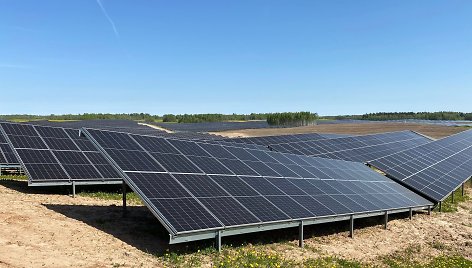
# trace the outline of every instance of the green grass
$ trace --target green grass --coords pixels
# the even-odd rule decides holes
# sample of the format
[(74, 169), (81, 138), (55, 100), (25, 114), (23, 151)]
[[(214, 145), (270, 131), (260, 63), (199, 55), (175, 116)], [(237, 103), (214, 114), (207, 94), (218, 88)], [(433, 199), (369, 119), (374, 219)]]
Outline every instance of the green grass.
[(282, 254), (283, 250), (271, 247), (263, 247), (256, 245), (243, 245), (238, 247), (224, 246), (220, 254), (212, 247), (205, 248), (201, 250), (190, 252), (179, 252), (168, 251), (163, 255), (158, 257), (164, 262), (165, 267), (213, 267), (217, 268), (262, 267), (297, 267), (302, 268), (321, 267), (344, 268), (379, 267), (402, 268), (443, 268), (468, 267), (472, 268), (472, 260), (467, 259), (457, 253), (449, 252), (447, 247), (440, 243), (434, 243), (433, 248), (439, 248), (443, 254), (436, 257), (426, 256), (424, 251), (421, 246), (411, 246), (404, 250), (396, 252), (378, 259), (370, 263), (363, 263), (358, 261), (346, 259), (334, 256), (328, 256), (313, 258), (299, 258), (295, 254), (293, 259), (287, 254)]
[(356, 261), (351, 261), (334, 257), (323, 257), (325, 258), (310, 259), (304, 262), (302, 266), (303, 267), (311, 268), (320, 267), (347, 268), (357, 268), (366, 267), (370, 266), (366, 264), (362, 264)]
[[(452, 203), (452, 197), (451, 195), (442, 202), (442, 207), (441, 212), (449, 213), (453, 212), (457, 212), (459, 204), (470, 199), (466, 192), (464, 196), (462, 196), (462, 191), (460, 187), (459, 189), (454, 192), (454, 203)], [(433, 210), (435, 211), (439, 211), (439, 206), (438, 206)]]
[(449, 256), (445, 255), (441, 255), (432, 259), (430, 262), (424, 263), (422, 264), (412, 260), (405, 260), (403, 259), (400, 261), (393, 259), (385, 262), (389, 268), (472, 268), (472, 261), (463, 257), (464, 256), (455, 255)]
[(14, 180), (23, 181), (27, 181), (28, 179), (26, 175), (1, 175), (0, 178), (2, 180)]
[[(78, 196), (89, 197), (104, 200), (122, 200), (122, 193), (113, 192), (97, 191), (82, 191), (77, 194)], [(128, 192), (126, 196), (128, 202), (136, 204), (142, 204), (142, 202), (138, 195), (133, 192)]]

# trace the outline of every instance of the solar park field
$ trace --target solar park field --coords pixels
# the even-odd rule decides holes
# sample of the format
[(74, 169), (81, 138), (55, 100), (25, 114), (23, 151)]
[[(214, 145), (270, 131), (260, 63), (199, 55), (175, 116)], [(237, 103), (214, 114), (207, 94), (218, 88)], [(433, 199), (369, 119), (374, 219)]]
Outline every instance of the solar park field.
[[(121, 266), (130, 267), (183, 266), (230, 267), (247, 265), (312, 267), (336, 265), (350, 267), (370, 265), (388, 267), (400, 264), (434, 265), (438, 264), (471, 265), (466, 259), (472, 257), (472, 202), (467, 199), (470, 188), (467, 182), (472, 174), (472, 130), (460, 127), (432, 125), (390, 123), (360, 124), (337, 124), (295, 128), (234, 130), (210, 134), (189, 132), (168, 133), (131, 122), (111, 122), (106, 121), (57, 123), (47, 122), (17, 123), (0, 122), (3, 168), (21, 167), (27, 180), (3, 179), (0, 185), (1, 205), (0, 218), (0, 266), (13, 267), (36, 266), (58, 267), (69, 266)], [(128, 192), (125, 196), (120, 193), (123, 188)]]

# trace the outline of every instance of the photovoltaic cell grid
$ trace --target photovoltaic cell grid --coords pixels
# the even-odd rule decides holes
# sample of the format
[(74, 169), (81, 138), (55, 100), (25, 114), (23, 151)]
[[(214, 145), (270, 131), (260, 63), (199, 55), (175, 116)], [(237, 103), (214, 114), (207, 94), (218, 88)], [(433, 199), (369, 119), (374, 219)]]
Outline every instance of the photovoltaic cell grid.
[(392, 154), (428, 143), (432, 141), (424, 136), (411, 131), (394, 132), (368, 135), (308, 141), (272, 144), (269, 147), (273, 150), (280, 152), (290, 153), (334, 159), (338, 159), (365, 163), (372, 160)]
[(68, 183), (74, 181), (89, 182), (120, 181), (122, 180), (116, 171), (86, 137), (79, 137), (79, 130), (51, 127), (35, 126), (28, 124), (2, 123), (0, 125), (3, 132), (11, 144), (29, 178), (30, 185), (39, 184), (55, 184)]
[(437, 202), (444, 200), (448, 195), (456, 189), (472, 175), (472, 129), (464, 132), (395, 154), (391, 155), (369, 162), (369, 164), (383, 171), (391, 177), (407, 185), (411, 188)]
[(13, 152), (13, 151), (2, 133), (0, 131), (0, 166), (3, 165), (19, 165), (19, 161)]
[(104, 120), (97, 119), (99, 120), (88, 120), (66, 121), (57, 122), (53, 121), (43, 120), (30, 122), (35, 125), (67, 128), (78, 129), (82, 127), (96, 128), (100, 129), (118, 131), (122, 132), (139, 134), (144, 135), (161, 135), (166, 133), (165, 131), (138, 124), (136, 121), (130, 120), (115, 120), (117, 119), (110, 120), (102, 119)]
[(197, 132), (213, 132), (230, 130), (247, 129), (265, 128), (269, 127), (267, 121), (248, 121), (246, 122), (215, 122), (193, 123), (152, 123), (158, 126), (174, 131)]
[(272, 136), (255, 137), (239, 138), (229, 138), (225, 141), (240, 143), (256, 144), (266, 146), (274, 144), (305, 141), (318, 140), (325, 139), (325, 137), (319, 134), (315, 133), (309, 133), (305, 134), (282, 135)]
[(432, 205), (428, 201), (387, 178), (358, 163), (294, 155), (209, 144), (89, 129), (82, 130), (108, 156), (110, 161), (121, 169), (127, 182), (139, 195), (172, 234), (218, 229), (239, 226), (339, 215), (425, 206)]
[[(82, 127), (86, 127), (90, 128), (108, 130), (112, 131), (154, 136), (165, 137), (176, 139), (189, 140), (200, 140), (215, 143), (220, 143), (220, 140), (223, 140), (223, 137), (204, 133), (183, 132), (171, 133), (144, 125), (139, 124), (135, 121), (129, 120), (105, 120), (87, 120), (69, 121), (59, 122), (43, 120), (31, 122), (31, 124), (43, 126), (59, 127), (66, 128), (78, 129)], [(257, 145), (249, 144), (241, 144), (240, 147), (254, 147)]]

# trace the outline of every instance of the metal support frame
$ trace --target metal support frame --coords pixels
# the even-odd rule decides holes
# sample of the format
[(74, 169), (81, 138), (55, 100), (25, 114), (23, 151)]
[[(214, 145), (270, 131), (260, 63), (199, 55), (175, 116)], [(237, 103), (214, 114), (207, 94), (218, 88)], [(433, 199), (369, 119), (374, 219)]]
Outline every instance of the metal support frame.
[(428, 206), (428, 215), (431, 215), (431, 206)]
[(122, 185), (122, 199), (123, 209), (123, 213), (125, 214), (127, 210), (127, 202), (126, 189), (127, 191), (126, 186), (126, 184), (123, 180)]
[[(221, 229), (221, 236), (223, 237), (243, 234), (280, 229), (299, 227), (300, 220), (296, 221), (289, 221), (270, 223), (240, 226), (233, 227), (229, 228)], [(217, 234), (218, 229), (214, 230), (209, 229), (197, 232), (186, 232), (175, 234), (169, 233), (170, 239), (168, 244), (175, 244), (199, 240), (210, 239), (215, 239)], [(385, 211), (380, 211), (376, 212), (350, 215), (343, 215), (323, 217), (312, 219), (303, 219), (303, 224), (304, 226), (343, 221), (348, 221), (352, 218), (353, 220), (362, 218), (382, 216), (384, 215)], [(410, 208), (408, 208), (389, 210), (389, 214), (404, 213), (408, 212)], [(412, 207), (412, 211), (422, 210), (426, 210), (428, 206), (421, 206), (417, 207)]]
[(122, 179), (118, 180), (114, 180), (96, 181), (65, 181), (67, 182), (62, 181), (44, 182), (45, 181), (37, 182), (28, 180), (28, 186), (36, 187), (53, 186), (69, 186), (73, 184), (71, 183), (75, 183), (76, 186), (83, 185), (117, 185), (122, 183)]
[(465, 188), (464, 190), (465, 186), (465, 183), (463, 183), (461, 187), (462, 198), (463, 196), (464, 198), (465, 192)]
[(412, 220), (412, 217), (413, 211), (411, 207), (409, 210), (409, 219)]
[(76, 188), (75, 181), (72, 181), (72, 185), (71, 183), (72, 187), (72, 195), (74, 199), (76, 196)]
[(350, 217), (350, 230), (349, 237), (354, 238), (354, 217), (352, 214)]
[(439, 204), (439, 212), (442, 212), (442, 201), (440, 201)]
[(454, 203), (454, 190), (451, 195), (451, 202)]
[(222, 230), (219, 230), (216, 235), (216, 247), (219, 253), (220, 252), (221, 252), (222, 247), (221, 236), (222, 238), (221, 231)]
[(299, 225), (299, 247), (303, 248), (304, 246), (304, 234), (303, 236), (304, 229), (304, 225), (302, 220)]
[(385, 211), (384, 220), (384, 229), (387, 229), (388, 221), (388, 211)]

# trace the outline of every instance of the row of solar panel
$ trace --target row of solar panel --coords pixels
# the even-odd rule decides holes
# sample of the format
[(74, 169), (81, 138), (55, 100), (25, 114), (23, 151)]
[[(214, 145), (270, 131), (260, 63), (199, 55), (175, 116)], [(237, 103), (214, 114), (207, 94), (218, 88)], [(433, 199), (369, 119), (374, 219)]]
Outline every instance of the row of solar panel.
[(388, 155), (431, 142), (431, 140), (414, 132), (408, 131), (397, 132), (351, 137), (345, 137), (326, 140), (322, 140), (295, 142), (268, 145), (274, 151), (306, 155), (360, 162), (366, 162)]
[(148, 200), (170, 224), (176, 233), (180, 232), (227, 226), (235, 226), (258, 223), (330, 216), (358, 213), (365, 211), (381, 211), (428, 204), (425, 200), (394, 183), (358, 182), (340, 183), (334, 180), (328, 181), (309, 179), (291, 179), (236, 176), (224, 176), (192, 174), (126, 173), (129, 178)]
[(25, 124), (19, 124), (1, 123), (1, 128), (6, 137), (13, 146), (25, 171), (29, 176), (30, 182), (58, 181), (69, 181), (92, 180), (102, 181), (113, 180), (119, 180), (120, 177), (109, 163), (90, 141), (84, 137), (79, 137), (77, 130), (69, 129), (36, 126)]
[(472, 129), (440, 140), (413, 148), (369, 162), (372, 165), (383, 171), (393, 178), (405, 184), (428, 197), (437, 202), (444, 200), (448, 195), (468, 179), (472, 174)]
[(320, 134), (314, 133), (307, 133), (305, 134), (282, 135), (272, 136), (255, 137), (241, 138), (230, 138), (226, 140), (229, 141), (239, 143), (257, 144), (260, 145), (267, 146), (271, 144), (275, 144), (291, 142), (302, 141), (311, 141), (316, 140), (327, 139)]
[(127, 181), (142, 197), (168, 227), (171, 232), (176, 233), (249, 224), (356, 213), (432, 205), (428, 201), (359, 163), (261, 151), (188, 141), (181, 141), (88, 129), (83, 132), (100, 147), (110, 160), (120, 168)]

